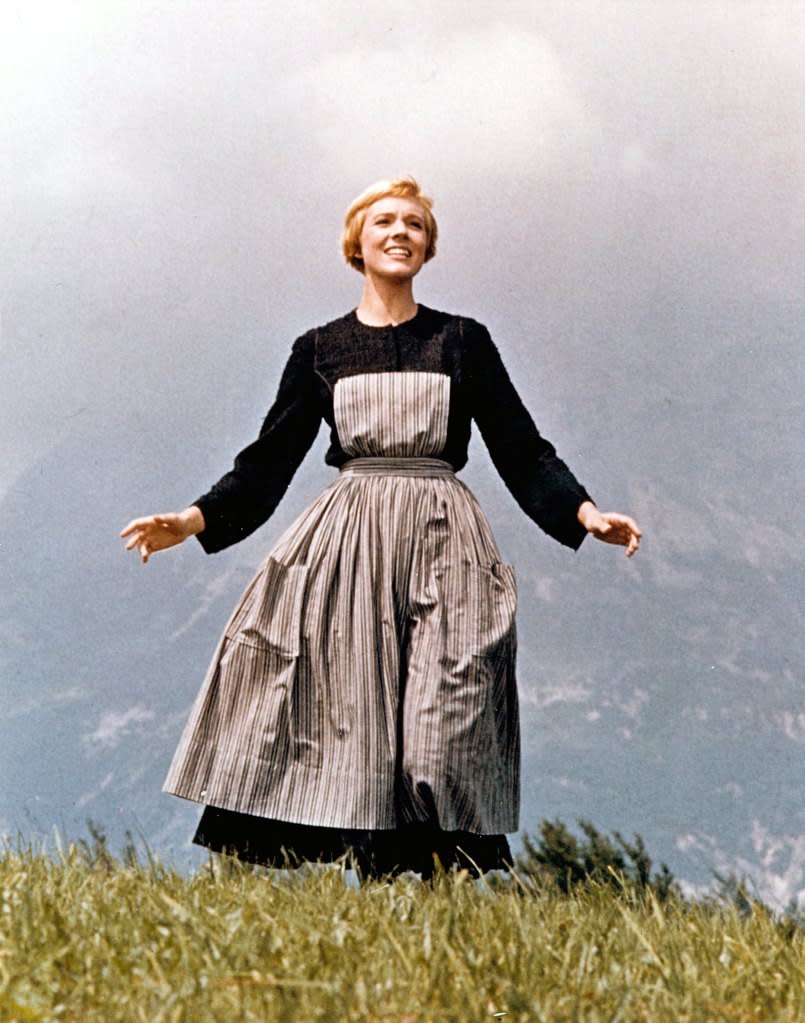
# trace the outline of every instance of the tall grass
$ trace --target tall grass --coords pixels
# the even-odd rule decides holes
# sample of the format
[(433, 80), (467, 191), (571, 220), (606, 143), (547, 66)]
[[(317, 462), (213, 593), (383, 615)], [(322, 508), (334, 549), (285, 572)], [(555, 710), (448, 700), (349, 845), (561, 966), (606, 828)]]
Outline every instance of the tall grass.
[(801, 1023), (805, 1018), (805, 935), (798, 925), (778, 919), (760, 904), (742, 912), (728, 905), (672, 898), (660, 904), (651, 894), (591, 884), (566, 894), (521, 883), (485, 884), (458, 873), (426, 885), (414, 877), (357, 886), (341, 868), (267, 873), (216, 859), (189, 879), (155, 862), (122, 861), (73, 846), (54, 859), (24, 847), (6, 850), (0, 859), (0, 1022), (51, 1021), (170, 1023), (233, 1023), (237, 1021), (417, 1023), (473, 1023), (479, 1021), (710, 1023)]

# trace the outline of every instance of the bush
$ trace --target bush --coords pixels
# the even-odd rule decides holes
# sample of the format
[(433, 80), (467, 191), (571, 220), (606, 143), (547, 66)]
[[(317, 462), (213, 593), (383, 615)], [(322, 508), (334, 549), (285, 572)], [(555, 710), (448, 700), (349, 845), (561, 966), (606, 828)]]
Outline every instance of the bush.
[(681, 891), (668, 866), (661, 863), (659, 871), (652, 874), (652, 862), (641, 836), (636, 834), (630, 843), (616, 830), (610, 838), (600, 832), (587, 820), (578, 820), (583, 835), (579, 839), (558, 819), (552, 822), (544, 819), (540, 826), (540, 838), (535, 842), (526, 832), (523, 839), (524, 853), (516, 858), (516, 870), (521, 877), (535, 880), (565, 893), (590, 883), (608, 885), (616, 889), (627, 888), (641, 892), (651, 891), (660, 901), (681, 896)]

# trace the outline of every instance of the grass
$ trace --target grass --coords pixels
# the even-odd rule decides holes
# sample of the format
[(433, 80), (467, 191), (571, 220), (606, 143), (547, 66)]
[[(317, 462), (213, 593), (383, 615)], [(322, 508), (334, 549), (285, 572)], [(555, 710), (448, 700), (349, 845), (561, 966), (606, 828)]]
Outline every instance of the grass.
[(430, 886), (413, 877), (358, 886), (339, 868), (267, 873), (218, 859), (189, 878), (154, 862), (118, 861), (104, 850), (92, 857), (86, 845), (72, 846), (54, 858), (21, 846), (0, 856), (0, 1022), (69, 1020), (84, 1023), (234, 1023), (238, 1021), (416, 1023), (474, 1023), (480, 1021), (566, 1023), (712, 1023), (800, 1023), (805, 1017), (805, 931), (794, 921), (781, 919), (758, 903), (743, 911), (731, 905), (672, 898), (660, 903), (651, 894), (591, 884), (567, 894), (517, 881), (489, 885), (460, 874), (439, 878)]

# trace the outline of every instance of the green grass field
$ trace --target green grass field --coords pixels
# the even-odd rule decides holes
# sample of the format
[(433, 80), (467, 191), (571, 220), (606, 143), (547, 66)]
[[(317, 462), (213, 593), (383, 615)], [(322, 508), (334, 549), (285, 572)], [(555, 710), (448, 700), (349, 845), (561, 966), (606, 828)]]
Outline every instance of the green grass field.
[(338, 868), (271, 874), (216, 860), (190, 878), (156, 864), (126, 863), (73, 846), (56, 859), (27, 849), (7, 849), (0, 859), (0, 1021), (195, 1023), (242, 1021), (424, 1023), (625, 1021), (764, 1023), (805, 1021), (805, 931), (756, 904), (742, 912), (730, 905), (671, 898), (659, 903), (651, 895), (592, 884), (568, 894), (515, 881), (489, 886), (459, 874), (426, 885), (414, 877), (359, 886)]

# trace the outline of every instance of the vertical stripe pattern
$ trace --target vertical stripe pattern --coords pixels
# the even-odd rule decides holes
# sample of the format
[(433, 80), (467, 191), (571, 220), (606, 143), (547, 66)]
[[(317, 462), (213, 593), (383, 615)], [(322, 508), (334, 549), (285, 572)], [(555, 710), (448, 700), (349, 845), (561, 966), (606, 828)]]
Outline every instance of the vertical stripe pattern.
[[(517, 829), (519, 786), (519, 731), (514, 671), (516, 586), (511, 566), (502, 564), (490, 528), (474, 497), (439, 457), (446, 423), (450, 381), (438, 374), (370, 374), (339, 381), (336, 423), (343, 446), (356, 457), (284, 534), (243, 596), (227, 626), (175, 756), (165, 786), (173, 794), (224, 808), (298, 823), (340, 828), (382, 829), (427, 820), (444, 829), (495, 835)], [(404, 445), (399, 422), (407, 422), (410, 444)]]
[(333, 396), (335, 421), (343, 451), (354, 457), (378, 456), (385, 457), (420, 457), (438, 454), (446, 444), (451, 379), (443, 374), (423, 372), (385, 372), (363, 374), (342, 378), (336, 382)]

